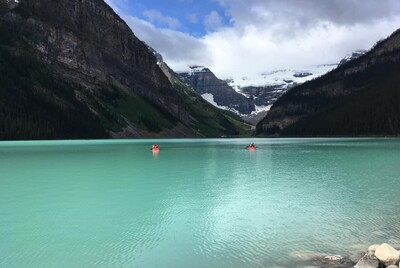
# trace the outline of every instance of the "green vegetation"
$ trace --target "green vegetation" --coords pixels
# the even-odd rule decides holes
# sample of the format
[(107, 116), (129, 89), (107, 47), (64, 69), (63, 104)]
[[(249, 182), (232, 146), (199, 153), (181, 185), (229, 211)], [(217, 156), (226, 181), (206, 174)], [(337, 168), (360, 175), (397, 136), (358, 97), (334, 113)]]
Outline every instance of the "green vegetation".
[(231, 112), (221, 110), (213, 106), (200, 97), (198, 94), (178, 80), (176, 80), (174, 84), (174, 88), (186, 95), (187, 105), (193, 118), (192, 123), (192, 128), (203, 136), (208, 137), (233, 136), (250, 136), (252, 133), (251, 126), (238, 116)]
[(130, 94), (124, 98), (118, 100), (115, 105), (115, 111), (116, 111), (123, 116), (140, 128), (144, 129), (151, 132), (160, 132), (166, 128), (171, 129), (176, 126), (177, 119), (173, 118), (169, 113), (162, 112), (161, 109), (156, 106), (149, 104), (149, 102), (142, 98), (134, 94)]

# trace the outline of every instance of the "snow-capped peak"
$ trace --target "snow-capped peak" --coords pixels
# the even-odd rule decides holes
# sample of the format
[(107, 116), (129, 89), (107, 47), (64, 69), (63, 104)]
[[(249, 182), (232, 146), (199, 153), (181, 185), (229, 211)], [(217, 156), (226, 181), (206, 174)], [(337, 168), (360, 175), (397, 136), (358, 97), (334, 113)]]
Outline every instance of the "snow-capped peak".
[(177, 71), (178, 74), (186, 74), (190, 76), (191, 76), (195, 73), (200, 73), (207, 72), (210, 70), (207, 67), (199, 65), (191, 65), (187, 67), (189, 67), (189, 70), (183, 71)]
[(193, 73), (196, 72), (203, 72), (206, 68), (205, 66), (195, 65), (191, 65), (190, 67), (189, 65), (190, 71), (188, 71)]
[(225, 79), (229, 85), (233, 87), (237, 90), (247, 87), (266, 87), (271, 86), (283, 88), (286, 88), (292, 85), (303, 83), (306, 81), (310, 80), (322, 75), (338, 66), (335, 64), (326, 64), (324, 65), (310, 66), (306, 68), (298, 70), (292, 69), (284, 69), (267, 72), (257, 75), (253, 76), (239, 77), (232, 77)]
[(364, 50), (357, 50), (353, 52), (352, 53), (347, 55), (340, 61), (339, 65), (342, 65), (352, 60), (356, 59), (361, 56), (365, 54), (368, 51)]

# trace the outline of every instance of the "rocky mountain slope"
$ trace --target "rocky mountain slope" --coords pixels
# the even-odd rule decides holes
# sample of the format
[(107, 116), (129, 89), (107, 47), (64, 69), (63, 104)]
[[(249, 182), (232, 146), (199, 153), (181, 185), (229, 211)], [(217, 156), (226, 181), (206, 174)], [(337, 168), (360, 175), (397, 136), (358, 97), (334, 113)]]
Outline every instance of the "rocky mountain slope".
[(208, 68), (201, 66), (191, 66), (189, 72), (179, 72), (178, 75), (181, 80), (186, 84), (192, 87), (197, 93), (201, 95), (211, 103), (212, 103), (216, 106), (241, 114), (247, 115), (252, 113), (255, 109), (253, 98), (248, 98), (237, 92), (224, 81), (216, 77)]
[[(22, 0), (18, 1), (0, 0), (0, 79), (0, 139), (39, 139), (133, 137), (181, 137), (206, 136), (210, 133), (215, 136), (237, 134), (243, 130), (240, 124), (232, 123), (229, 118), (224, 126), (216, 125), (205, 133), (196, 125), (205, 118), (197, 118), (195, 103), (189, 101), (186, 93), (174, 87), (159, 67), (156, 58), (149, 50), (132, 32), (125, 22), (102, 0), (66, 0), (62, 1), (48, 0)], [(216, 110), (217, 115), (227, 118)]]
[(321, 77), (293, 88), (277, 100), (266, 117), (257, 125), (257, 133), (261, 135), (321, 136), (326, 135), (399, 135), (400, 129), (400, 29), (385, 40), (379, 43), (370, 51), (354, 60), (344, 63), (334, 70)]

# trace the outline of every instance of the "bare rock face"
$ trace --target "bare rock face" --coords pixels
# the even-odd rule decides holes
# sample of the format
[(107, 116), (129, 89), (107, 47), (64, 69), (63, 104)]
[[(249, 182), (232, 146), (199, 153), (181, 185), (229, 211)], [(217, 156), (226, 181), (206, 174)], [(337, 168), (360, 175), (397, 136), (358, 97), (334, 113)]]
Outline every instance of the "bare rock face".
[(193, 88), (198, 94), (202, 94), (209, 93), (213, 95), (214, 101), (220, 106), (224, 106), (229, 107), (233, 109), (242, 114), (249, 114), (255, 110), (255, 106), (253, 98), (247, 98), (243, 95), (235, 91), (232, 87), (227, 84), (227, 82), (217, 78), (213, 72), (209, 69), (204, 67), (196, 66), (192, 66), (199, 69), (195, 71), (189, 72), (182, 72), (178, 74), (179, 78), (185, 83)]
[(391, 265), (395, 265), (399, 264), (400, 258), (398, 251), (388, 244), (384, 243), (382, 244), (376, 248), (375, 255), (379, 260), (387, 266)]
[[(109, 137), (119, 132), (125, 137), (137, 137), (153, 133), (159, 134), (168, 128), (170, 130), (182, 122), (181, 128), (187, 128), (179, 133), (192, 133), (188, 136), (199, 136), (190, 129), (194, 117), (190, 115), (186, 98), (182, 93), (174, 89), (169, 81), (157, 64), (157, 60), (144, 43), (139, 40), (124, 21), (102, 0), (65, 0), (61, 1), (51, 0), (0, 0), (0, 58), (1, 62), (28, 62), (23, 64), (24, 84), (14, 89), (3, 83), (4, 92), (11, 100), (14, 94), (19, 94), (22, 101), (8, 102), (8, 108), (0, 101), (4, 109), (0, 112), (8, 115), (6, 122), (15, 122), (15, 128), (6, 129), (0, 137), (6, 139), (75, 138), (87, 138), (94, 137), (91, 131), (77, 135), (75, 130), (83, 127), (76, 116), (70, 113), (81, 114), (90, 121), (95, 118), (96, 124), (87, 128), (95, 130), (99, 137)], [(137, 135), (133, 132), (126, 136), (124, 129), (128, 126), (135, 126), (140, 131), (145, 130)], [(56, 121), (64, 120), (60, 125), (44, 124), (40, 121), (47, 121), (51, 117)], [(45, 136), (40, 133), (48, 125)], [(26, 136), (25, 133), (38, 133), (33, 136)], [(10, 79), (9, 85), (18, 85)], [(27, 111), (36, 107), (40, 104), (36, 111)], [(64, 131), (70, 131), (69, 135), (64, 135)], [(9, 73), (16, 73), (11, 67)], [(30, 94), (38, 99), (33, 101)], [(61, 88), (63, 92), (55, 92)], [(21, 112), (14, 115), (15, 110)], [(47, 105), (53, 106), (48, 110)]]
[(67, 0), (63, 1), (45, 0), (22, 0), (15, 12), (24, 18), (19, 24), (23, 35), (29, 36), (30, 44), (37, 49), (44, 61), (54, 66), (59, 72), (70, 79), (76, 79), (79, 84), (88, 84), (86, 80), (93, 80), (97, 83), (103, 83), (118, 87), (128, 92), (136, 93), (165, 108), (184, 121), (189, 117), (179, 112), (184, 110), (179, 104), (179, 99), (167, 79), (158, 66), (156, 58), (149, 51), (145, 44), (137, 38), (126, 24), (103, 0)]

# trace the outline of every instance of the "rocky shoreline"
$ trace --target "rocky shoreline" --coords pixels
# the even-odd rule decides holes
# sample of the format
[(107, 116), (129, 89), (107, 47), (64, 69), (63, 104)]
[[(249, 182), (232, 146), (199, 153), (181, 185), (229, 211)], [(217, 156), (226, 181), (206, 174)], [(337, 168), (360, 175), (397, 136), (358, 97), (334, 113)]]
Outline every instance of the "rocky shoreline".
[(380, 245), (376, 244), (369, 247), (367, 251), (354, 267), (359, 268), (398, 268), (399, 263), (400, 259), (400, 251), (396, 249), (387, 243), (384, 243)]
[(297, 254), (293, 257), (304, 260), (308, 259), (307, 264), (304, 268), (349, 268), (353, 267), (358, 268), (399, 268), (400, 254), (400, 248), (396, 249), (392, 246), (386, 243), (381, 244), (376, 244), (372, 245), (367, 249), (363, 252), (360, 252), (357, 262), (348, 257), (344, 257), (340, 255), (330, 255), (307, 253)]

